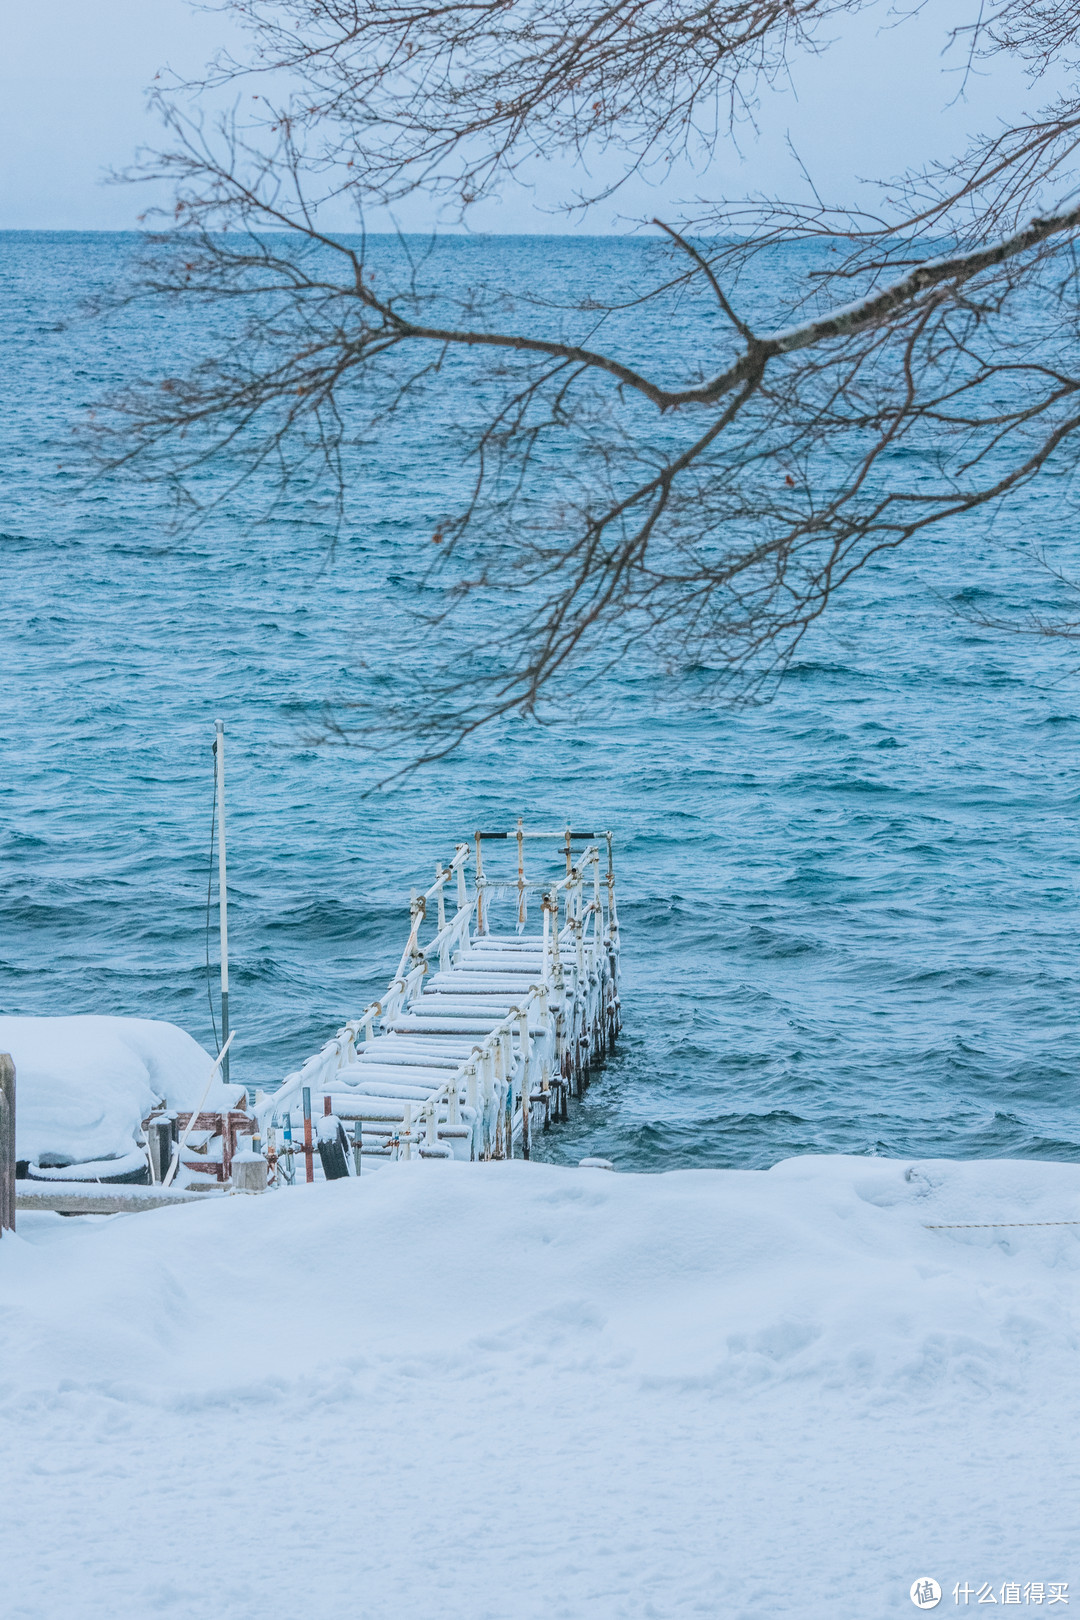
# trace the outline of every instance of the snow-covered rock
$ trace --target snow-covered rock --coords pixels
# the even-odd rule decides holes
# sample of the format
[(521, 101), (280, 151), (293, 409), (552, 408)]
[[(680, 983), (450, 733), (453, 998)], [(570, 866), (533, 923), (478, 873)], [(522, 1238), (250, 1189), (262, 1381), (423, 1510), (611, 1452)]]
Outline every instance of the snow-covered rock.
[[(18, 1158), (38, 1163), (42, 1156), (56, 1164), (125, 1159), (134, 1153), (141, 1121), (159, 1104), (183, 1110), (197, 1106), (213, 1061), (200, 1044), (178, 1026), (164, 1021), (107, 1016), (84, 1015), (44, 1018), (0, 1016), (0, 1051), (10, 1052), (16, 1065)], [(244, 1095), (241, 1087), (224, 1088), (217, 1079), (205, 1107), (217, 1111)]]
[(230, 1620), (361, 1614), (365, 1620), (772, 1620), (882, 1620), (914, 1613), (908, 1590), (923, 1575), (945, 1589), (939, 1613), (975, 1608), (977, 1591), (1067, 1583), (1073, 1606), (1080, 1600), (1080, 1378), (1080, 1223), (1080, 1204), (1080, 1166), (1022, 1161), (961, 1163), (803, 1157), (765, 1172), (696, 1171), (641, 1176), (529, 1164), (397, 1163), (363, 1177), (107, 1220), (20, 1216), (20, 1236), (0, 1242), (0, 1449), (13, 1490), (0, 1523), (6, 1612), (23, 1620), (194, 1620), (211, 1609)]

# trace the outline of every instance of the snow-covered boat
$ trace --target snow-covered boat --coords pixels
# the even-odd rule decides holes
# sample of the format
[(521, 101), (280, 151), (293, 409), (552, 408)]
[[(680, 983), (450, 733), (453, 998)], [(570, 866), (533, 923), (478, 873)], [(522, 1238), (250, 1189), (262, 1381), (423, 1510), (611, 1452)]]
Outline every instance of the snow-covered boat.
[[(154, 1123), (166, 1125), (169, 1144), (176, 1142), (191, 1113), (204, 1097), (202, 1124), (213, 1128), (191, 1134), (173, 1180), (179, 1189), (189, 1184), (220, 1185), (228, 1178), (222, 1146), (212, 1138), (223, 1134), (229, 1146), (237, 1133), (252, 1132), (256, 1124), (244, 1110), (245, 1088), (211, 1078), (214, 1059), (187, 1033), (174, 1024), (157, 1020), (93, 1015), (59, 1017), (0, 1017), (0, 1050), (13, 1056), (17, 1079), (16, 1164), (20, 1181), (142, 1186), (163, 1179), (161, 1131), (154, 1143)], [(155, 1172), (154, 1147), (160, 1154)]]

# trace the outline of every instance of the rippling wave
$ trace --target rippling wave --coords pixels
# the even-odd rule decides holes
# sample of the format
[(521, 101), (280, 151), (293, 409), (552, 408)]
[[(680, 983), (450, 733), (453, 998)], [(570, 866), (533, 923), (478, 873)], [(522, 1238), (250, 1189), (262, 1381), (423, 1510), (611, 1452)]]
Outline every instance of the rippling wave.
[[(366, 648), (390, 634), (411, 587), (415, 538), (430, 533), (453, 452), (447, 442), (364, 446), (367, 516), (328, 558), (320, 526), (289, 520), (241, 533), (222, 520), (193, 539), (171, 543), (152, 496), (108, 483), (86, 488), (66, 458), (71, 420), (162, 343), (191, 344), (143, 310), (106, 329), (71, 321), (78, 298), (117, 275), (131, 242), (123, 237), (4, 236), (0, 546), (3, 772), (0, 776), (0, 995), (5, 1012), (115, 1012), (173, 1019), (210, 1044), (203, 936), (215, 714), (228, 721), (235, 1076), (271, 1085), (384, 986), (407, 930), (409, 892), (478, 824), (591, 822), (616, 828), (624, 942), (625, 1041), (569, 1124), (544, 1140), (550, 1157), (608, 1156), (623, 1167), (760, 1166), (804, 1152), (1080, 1157), (1077, 1044), (1078, 692), (1067, 647), (984, 632), (951, 611), (950, 601), (1018, 615), (1053, 607), (1052, 582), (1026, 560), (1019, 542), (1070, 543), (1056, 499), (1032, 491), (1005, 528), (944, 531), (866, 569), (841, 598), (769, 706), (739, 710), (694, 702), (693, 684), (615, 670), (578, 722), (544, 729), (513, 721), (390, 791), (372, 796), (361, 758), (305, 743), (305, 713), (328, 697), (347, 695)], [(551, 247), (519, 241), (470, 244), (510, 280), (550, 273)], [(591, 258), (639, 251), (607, 239), (559, 244), (560, 262), (587, 279)]]

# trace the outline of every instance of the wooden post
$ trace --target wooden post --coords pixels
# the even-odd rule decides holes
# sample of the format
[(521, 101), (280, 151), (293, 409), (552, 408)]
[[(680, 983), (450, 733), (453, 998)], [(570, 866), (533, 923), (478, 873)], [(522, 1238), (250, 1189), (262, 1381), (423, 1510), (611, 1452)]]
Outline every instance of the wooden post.
[(8, 1053), (0, 1053), (0, 1233), (15, 1230), (16, 1191), (15, 1184), (16, 1154), (16, 1098), (14, 1061)]
[(149, 1121), (147, 1129), (149, 1142), (152, 1178), (154, 1183), (159, 1184), (163, 1183), (167, 1174), (172, 1156), (175, 1116), (160, 1116)]
[(221, 1125), (222, 1157), (222, 1182), (228, 1182), (231, 1175), (232, 1159), (238, 1145), (232, 1112), (227, 1110), (220, 1115)]
[(268, 1165), (265, 1157), (250, 1150), (243, 1150), (234, 1155), (232, 1166), (232, 1174), (234, 1191), (246, 1193), (261, 1193), (266, 1191)]

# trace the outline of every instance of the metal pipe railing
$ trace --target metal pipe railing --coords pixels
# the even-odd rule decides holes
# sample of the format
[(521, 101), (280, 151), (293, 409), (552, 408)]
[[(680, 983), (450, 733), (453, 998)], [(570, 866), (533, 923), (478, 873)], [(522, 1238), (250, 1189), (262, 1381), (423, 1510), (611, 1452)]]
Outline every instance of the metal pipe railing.
[[(476, 831), (473, 848), (461, 842), (448, 866), (437, 865), (434, 884), (411, 899), (409, 935), (395, 975), (381, 1000), (372, 1002), (258, 1106), (257, 1115), (274, 1117), (305, 1089), (330, 1095), (335, 1082), (353, 1083), (348, 1069), (360, 1064), (358, 1049), (375, 1040), (376, 1023), (389, 1033), (400, 1014), (419, 999), (433, 959), (445, 973), (459, 953), (490, 932), (490, 905), (500, 889), (516, 892), (519, 932), (529, 890), (542, 893), (541, 977), (419, 1103), (402, 1101), (402, 1128), (396, 1132), (394, 1152), (430, 1142), (440, 1124), (457, 1128), (463, 1109), (471, 1121), (474, 1154), (478, 1145), (483, 1156), (511, 1154), (519, 1117), (523, 1152), (529, 1149), (532, 1103), (540, 1101), (548, 1118), (553, 1097), (557, 1116), (571, 1077), (577, 1086), (599, 1039), (613, 1039), (617, 1024), (618, 927), (615, 909), (612, 833), (578, 833), (567, 827), (558, 832), (527, 832), (520, 819), (512, 832)], [(526, 877), (524, 843), (544, 840), (561, 844), (568, 871), (552, 883)], [(490, 840), (517, 843), (517, 878), (492, 879), (483, 870), (482, 844)], [(437, 905), (437, 930), (426, 944), (420, 940), (431, 900)], [(446, 886), (456, 878), (457, 913), (446, 920)], [(606, 843), (607, 871), (601, 882), (599, 841)], [(465, 868), (474, 860), (474, 893), (469, 896)], [(540, 1089), (534, 1098), (534, 1075), (539, 1068)], [(591, 876), (590, 897), (585, 901), (585, 885)], [(571, 846), (583, 841), (587, 846), (578, 853)]]

